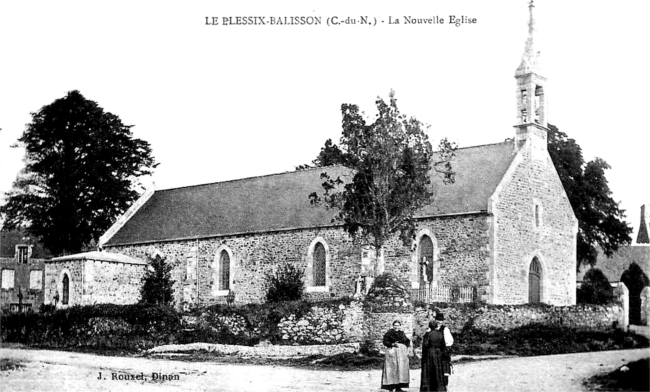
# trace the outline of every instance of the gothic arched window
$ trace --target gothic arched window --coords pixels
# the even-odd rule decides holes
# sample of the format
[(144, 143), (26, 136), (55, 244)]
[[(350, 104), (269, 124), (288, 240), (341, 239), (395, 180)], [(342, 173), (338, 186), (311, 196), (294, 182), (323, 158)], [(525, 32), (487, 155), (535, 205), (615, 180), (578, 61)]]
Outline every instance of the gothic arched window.
[(423, 235), (420, 240), (419, 246), (418, 247), (419, 251), (419, 255), (418, 259), (419, 267), (418, 277), (421, 282), (423, 281), (432, 282), (433, 280), (433, 263), (434, 251), (433, 242), (431, 238), (427, 235)]
[(69, 279), (67, 274), (64, 274), (62, 281), (62, 304), (66, 306), (69, 302)]
[(313, 256), (313, 286), (326, 286), (326, 252), (325, 248), (322, 243), (318, 242), (314, 247)]
[(219, 264), (219, 290), (230, 290), (230, 257), (227, 251), (223, 250), (220, 255)]
[(532, 261), (530, 265), (529, 272), (529, 303), (540, 303), (541, 299), (541, 280), (542, 272), (540, 264), (536, 256)]

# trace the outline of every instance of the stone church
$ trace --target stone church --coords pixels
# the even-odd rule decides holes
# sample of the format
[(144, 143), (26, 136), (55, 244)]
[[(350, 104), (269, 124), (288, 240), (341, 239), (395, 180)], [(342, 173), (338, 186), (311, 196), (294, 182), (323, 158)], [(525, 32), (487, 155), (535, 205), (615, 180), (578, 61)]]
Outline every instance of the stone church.
[(430, 174), (436, 193), (435, 202), (417, 213), (417, 235), (411, 246), (405, 246), (396, 238), (384, 248), (383, 265), (379, 265), (373, 251), (354, 244), (340, 226), (331, 223), (334, 212), (310, 205), (308, 194), (322, 191), (320, 175), (323, 171), (335, 176), (348, 174), (344, 167), (326, 167), (171, 189), (147, 191), (99, 240), (103, 250), (143, 260), (157, 251), (173, 264), (176, 304), (199, 305), (222, 302), (231, 291), (237, 302), (261, 301), (264, 297), (263, 276), (279, 263), (289, 262), (304, 268), (307, 294), (316, 297), (336, 297), (350, 295), (359, 289), (360, 277), (384, 271), (390, 272), (414, 289), (434, 289), (442, 287), (471, 288), (477, 300), (497, 304), (545, 303), (557, 305), (576, 304), (576, 239), (578, 223), (547, 150), (547, 104), (546, 81), (539, 68), (539, 54), (534, 48), (533, 7), (531, 3), (528, 37), (521, 63), (515, 72), (517, 117), (513, 138), (500, 143), (460, 148), (452, 164), (457, 175), (455, 184), (443, 185), (438, 175)]

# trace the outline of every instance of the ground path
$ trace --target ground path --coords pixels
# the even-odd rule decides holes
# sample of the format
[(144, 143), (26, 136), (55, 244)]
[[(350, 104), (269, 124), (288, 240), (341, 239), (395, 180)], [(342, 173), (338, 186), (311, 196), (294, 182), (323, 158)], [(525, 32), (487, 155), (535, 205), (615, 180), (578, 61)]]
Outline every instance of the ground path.
[[(0, 384), (3, 391), (143, 391), (238, 391), (378, 391), (381, 370), (347, 372), (337, 371), (321, 371), (274, 366), (240, 365), (203, 362), (185, 362), (157, 359), (100, 356), (88, 354), (54, 351), (0, 348), (0, 358), (9, 358), (23, 363), (23, 368), (0, 372)], [(513, 358), (456, 364), (450, 383), (450, 391), (581, 391), (583, 379), (599, 372), (611, 371), (627, 362), (650, 356), (650, 349), (627, 350), (546, 356)], [(129, 376), (144, 373), (146, 380), (111, 380), (111, 373)], [(179, 380), (163, 381), (152, 381), (151, 372), (176, 375)], [(410, 391), (418, 391), (420, 371), (412, 370)], [(97, 380), (100, 372), (105, 379)]]

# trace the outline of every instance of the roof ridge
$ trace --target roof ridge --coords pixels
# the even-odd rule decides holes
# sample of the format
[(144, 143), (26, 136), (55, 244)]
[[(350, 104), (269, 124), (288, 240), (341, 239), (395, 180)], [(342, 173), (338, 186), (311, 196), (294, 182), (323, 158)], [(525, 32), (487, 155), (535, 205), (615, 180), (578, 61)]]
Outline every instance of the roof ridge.
[(494, 146), (502, 144), (506, 144), (511, 142), (515, 139), (507, 139), (503, 142), (489, 143), (477, 145), (472, 146), (462, 147), (457, 148), (457, 150), (463, 149), (467, 149), (483, 147), (490, 146)]
[[(290, 174), (291, 173), (303, 172), (317, 170), (325, 168), (345, 168), (345, 165), (338, 165), (322, 166), (312, 167), (300, 170), (285, 171), (283, 172), (266, 174), (241, 178), (233, 179), (222, 181), (216, 181), (205, 183), (175, 187), (156, 190), (156, 192), (161, 192), (178, 190), (182, 189), (193, 188), (212, 185), (239, 182), (261, 178)], [(493, 146), (509, 143), (513, 141), (513, 139), (507, 139), (503, 142), (489, 143), (464, 147), (458, 147), (455, 151), (482, 147)], [(438, 151), (434, 151), (436, 154)]]
[(220, 184), (237, 182), (255, 179), (289, 174), (292, 173), (304, 172), (309, 171), (326, 168), (331, 168), (346, 167), (342, 165), (330, 165), (332, 166), (316, 167), (311, 167), (306, 169), (300, 170), (287, 171), (283, 172), (260, 175), (234, 179), (221, 181), (217, 181), (206, 183), (176, 187), (172, 188), (168, 188), (156, 190), (156, 192), (160, 192), (171, 191), (182, 189), (199, 187)]

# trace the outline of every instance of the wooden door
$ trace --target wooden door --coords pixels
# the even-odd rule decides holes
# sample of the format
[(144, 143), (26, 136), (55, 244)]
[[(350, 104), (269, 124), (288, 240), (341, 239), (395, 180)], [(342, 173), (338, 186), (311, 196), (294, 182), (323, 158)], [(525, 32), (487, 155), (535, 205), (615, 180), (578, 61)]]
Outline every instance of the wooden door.
[(529, 274), (529, 303), (540, 303), (541, 297), (541, 269), (538, 259), (534, 258), (530, 265)]

